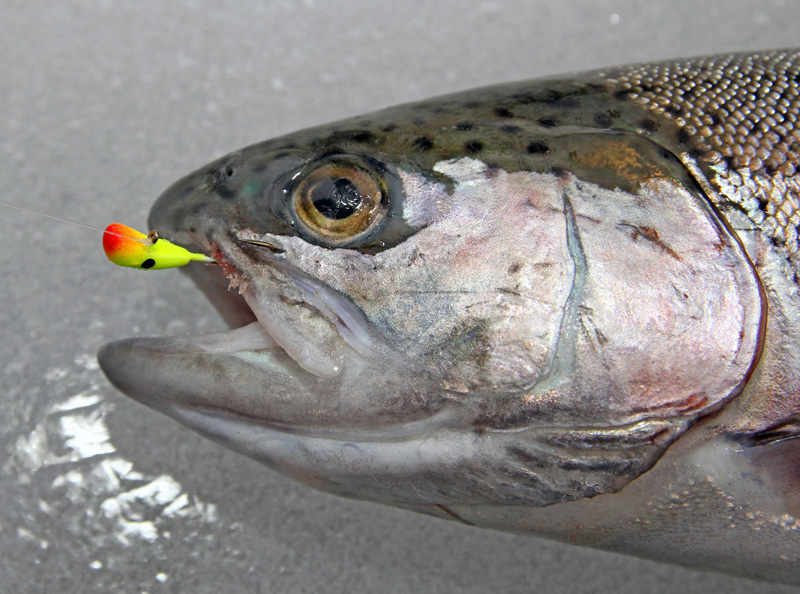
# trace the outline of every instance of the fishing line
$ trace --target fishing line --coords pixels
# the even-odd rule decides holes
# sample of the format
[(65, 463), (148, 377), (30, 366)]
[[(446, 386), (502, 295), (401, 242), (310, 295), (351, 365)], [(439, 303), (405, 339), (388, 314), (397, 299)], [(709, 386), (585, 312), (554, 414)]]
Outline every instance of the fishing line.
[(194, 253), (163, 238), (154, 230), (147, 234), (142, 233), (128, 226), (118, 223), (113, 223), (104, 229), (76, 221), (37, 211), (0, 200), (0, 204), (28, 213), (42, 216), (97, 231), (103, 234), (103, 248), (108, 260), (119, 266), (144, 270), (152, 270), (172, 268), (183, 266), (192, 261), (215, 263), (214, 259), (202, 253)]

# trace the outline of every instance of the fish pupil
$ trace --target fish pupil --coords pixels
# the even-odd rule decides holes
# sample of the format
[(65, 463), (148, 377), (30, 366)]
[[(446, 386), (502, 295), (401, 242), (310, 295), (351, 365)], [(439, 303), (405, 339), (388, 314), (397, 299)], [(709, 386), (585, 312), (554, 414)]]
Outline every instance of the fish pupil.
[(354, 214), (363, 201), (363, 197), (353, 182), (347, 178), (342, 177), (335, 179), (330, 179), (320, 182), (312, 191), (311, 201), (320, 214), (330, 219), (339, 220), (347, 218)]

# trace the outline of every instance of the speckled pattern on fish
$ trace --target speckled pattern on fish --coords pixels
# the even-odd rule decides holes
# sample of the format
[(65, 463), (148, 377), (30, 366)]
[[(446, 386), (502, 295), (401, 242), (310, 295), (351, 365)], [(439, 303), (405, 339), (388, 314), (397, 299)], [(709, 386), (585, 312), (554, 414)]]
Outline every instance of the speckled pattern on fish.
[(719, 196), (711, 195), (718, 205), (726, 207), (734, 205), (744, 210), (753, 222), (761, 226), (780, 249), (786, 250), (796, 274), (800, 268), (800, 246), (797, 241), (800, 224), (800, 179), (795, 174), (800, 161), (800, 50), (784, 50), (750, 54), (732, 54), (631, 66), (610, 70), (606, 74), (619, 91), (655, 113), (673, 120), (680, 126), (683, 138), (702, 154), (700, 158), (712, 171), (710, 177), (716, 184)]

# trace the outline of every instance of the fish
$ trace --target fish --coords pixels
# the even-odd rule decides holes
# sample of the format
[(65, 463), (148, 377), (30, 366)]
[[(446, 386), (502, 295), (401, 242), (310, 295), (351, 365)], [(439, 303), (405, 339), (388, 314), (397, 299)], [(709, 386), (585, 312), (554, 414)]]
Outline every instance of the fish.
[(214, 264), (191, 262), (184, 270), (213, 303), (231, 330), (210, 335), (124, 339), (103, 346), (97, 356), (104, 374), (121, 392), (221, 444), (316, 489), (490, 529), (529, 534), (691, 567), (786, 584), (800, 584), (800, 174), (800, 50), (789, 49), (672, 60), (470, 90), (387, 109), (261, 142), (217, 159), (174, 183), (154, 203), (148, 223), (162, 237), (214, 259)]

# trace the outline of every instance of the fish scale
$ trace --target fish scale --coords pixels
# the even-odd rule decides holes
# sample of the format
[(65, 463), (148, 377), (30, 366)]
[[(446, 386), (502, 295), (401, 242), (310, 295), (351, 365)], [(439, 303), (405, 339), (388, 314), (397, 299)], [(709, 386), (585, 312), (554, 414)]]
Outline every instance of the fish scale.
[(610, 83), (655, 114), (675, 121), (691, 144), (702, 153), (700, 160), (710, 172), (709, 178), (720, 194), (709, 198), (719, 206), (737, 205), (773, 240), (778, 248), (785, 251), (796, 274), (800, 269), (800, 181), (795, 174), (800, 162), (800, 50), (779, 50), (752, 54), (731, 54), (624, 67), (606, 72)]

